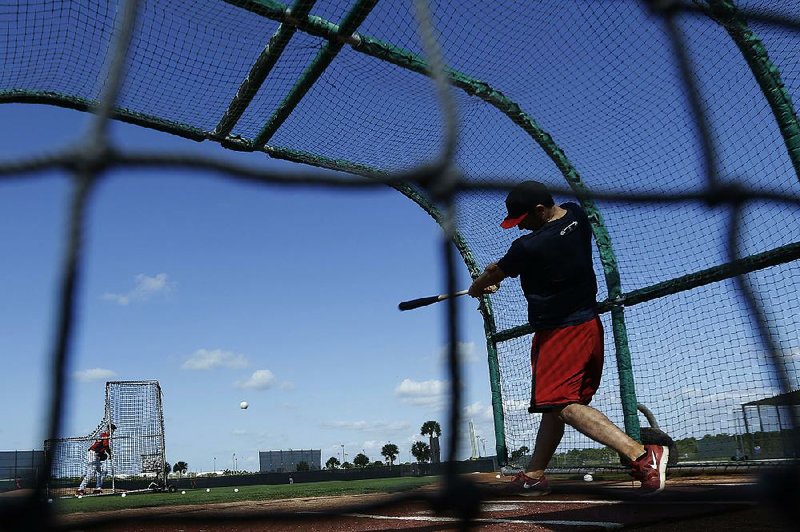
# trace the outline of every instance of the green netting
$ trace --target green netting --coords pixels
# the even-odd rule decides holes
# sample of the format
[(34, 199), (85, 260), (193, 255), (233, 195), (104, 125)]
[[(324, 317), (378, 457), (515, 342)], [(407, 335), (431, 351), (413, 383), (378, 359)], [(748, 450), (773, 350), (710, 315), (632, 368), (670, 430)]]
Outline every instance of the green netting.
[[(354, 11), (352, 1), (318, 1), (307, 16), (286, 17), (286, 5), (265, 0), (175, 2), (142, 0), (116, 112), (120, 118), (186, 136), (211, 139), (238, 149), (251, 149), (259, 134), (269, 142), (262, 150), (274, 157), (366, 175), (408, 169), (437, 157), (443, 142), (443, 113), (430, 84), (411, 3), (386, 1)], [(537, 2), (433, 2), (433, 19), (455, 91), (459, 122), (459, 142), (454, 164), (467, 183), (535, 178), (562, 189), (631, 193), (671, 194), (705, 190), (706, 169), (701, 134), (664, 20), (639, 1), (595, 2), (548, 0)], [(604, 384), (594, 404), (637, 437), (636, 401), (646, 404), (675, 439), (745, 431), (736, 416), (742, 403), (780, 393), (780, 383), (734, 282), (716, 277), (713, 284), (644, 302), (603, 316), (607, 339)], [(709, 124), (723, 184), (739, 183), (752, 190), (797, 195), (800, 185), (790, 154), (797, 144), (795, 101), (800, 87), (796, 31), (737, 15), (729, 2), (714, 1), (716, 19), (693, 9), (676, 15)], [(1, 101), (40, 101), (83, 109), (97, 101), (105, 83), (108, 52), (119, 3), (83, 0), (17, 3), (0, 0)], [(600, 249), (595, 258), (602, 301), (666, 282), (664, 294), (682, 289), (668, 281), (728, 263), (729, 209), (699, 202), (635, 205), (600, 199), (593, 214)], [(512, 282), (490, 299), (491, 313), (485, 309), (486, 332), (504, 334), (501, 342), (489, 337), (489, 355), (497, 353), (498, 375), (492, 374), (498, 454), (532, 444), (539, 421), (524, 410), (530, 395), (529, 336), (523, 336), (527, 312), (517, 283)], [(786, 353), (788, 386), (797, 387), (800, 319), (795, 298), (798, 270), (795, 253), (782, 265), (766, 263), (750, 276), (768, 313), (779, 350)], [(458, 194), (458, 245), (473, 274), (499, 257), (517, 235), (499, 230), (504, 193), (472, 192)], [(748, 203), (742, 212), (741, 237), (745, 254), (765, 253), (800, 241), (797, 203)], [(280, 41), (262, 85), (255, 80), (246, 107), (236, 96), (260, 58)], [(296, 85), (321, 51), (329, 50), (330, 65), (302, 86)], [(763, 2), (741, 2), (755, 12), (790, 14), (794, 7)], [(398, 187), (438, 218), (435, 204), (421, 188)], [(558, 452), (594, 446), (588, 439), (570, 431)], [(349, 17), (358, 33), (344, 44), (338, 25)], [(214, 132), (224, 116), (238, 115), (227, 138)], [(703, 459), (687, 451), (679, 459)], [(277, 115), (274, 131), (263, 129)]]

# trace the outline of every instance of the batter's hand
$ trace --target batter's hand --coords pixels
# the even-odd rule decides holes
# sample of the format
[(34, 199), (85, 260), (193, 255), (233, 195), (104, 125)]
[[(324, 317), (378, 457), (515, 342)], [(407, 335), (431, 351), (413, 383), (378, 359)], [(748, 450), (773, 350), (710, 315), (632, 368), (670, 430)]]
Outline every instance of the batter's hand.
[(468, 294), (473, 297), (479, 297), (497, 292), (499, 289), (499, 284), (493, 284), (495, 285), (490, 285), (481, 289), (476, 288), (474, 285), (470, 287)]

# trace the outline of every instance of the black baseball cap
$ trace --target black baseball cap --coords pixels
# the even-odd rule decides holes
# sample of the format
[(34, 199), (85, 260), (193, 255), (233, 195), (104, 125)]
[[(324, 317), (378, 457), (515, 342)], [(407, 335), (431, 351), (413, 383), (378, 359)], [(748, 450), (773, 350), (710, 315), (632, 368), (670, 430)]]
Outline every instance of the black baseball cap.
[(515, 186), (509, 193), (505, 201), (508, 214), (501, 224), (502, 228), (506, 229), (517, 226), (520, 222), (524, 220), (530, 211), (537, 205), (553, 206), (554, 202), (552, 196), (543, 183), (536, 181), (524, 181)]

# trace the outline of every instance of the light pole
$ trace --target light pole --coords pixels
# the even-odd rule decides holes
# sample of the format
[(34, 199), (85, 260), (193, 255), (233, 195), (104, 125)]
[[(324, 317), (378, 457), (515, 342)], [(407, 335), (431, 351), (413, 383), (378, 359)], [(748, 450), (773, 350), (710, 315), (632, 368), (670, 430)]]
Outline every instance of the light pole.
[(345, 458), (344, 460), (345, 455), (344, 448), (344, 444), (341, 444), (342, 454), (342, 464), (344, 464)]
[(213, 457), (213, 472), (216, 472), (216, 457)]
[(236, 470), (236, 456), (234, 452), (232, 456), (233, 468), (234, 473)]

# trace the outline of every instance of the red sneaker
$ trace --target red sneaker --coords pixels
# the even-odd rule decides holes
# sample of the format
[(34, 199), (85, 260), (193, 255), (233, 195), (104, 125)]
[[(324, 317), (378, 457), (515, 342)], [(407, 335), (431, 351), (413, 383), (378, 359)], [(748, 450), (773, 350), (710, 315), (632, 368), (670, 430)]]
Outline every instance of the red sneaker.
[(519, 472), (506, 487), (505, 492), (511, 494), (517, 494), (525, 496), (540, 496), (549, 494), (551, 491), (548, 480), (545, 476), (535, 479), (529, 477), (523, 472)]
[(630, 474), (636, 479), (641, 481), (640, 493), (643, 495), (653, 495), (662, 491), (665, 487), (666, 469), (669, 453), (668, 447), (657, 445), (645, 445), (645, 454), (631, 464), (631, 470)]

